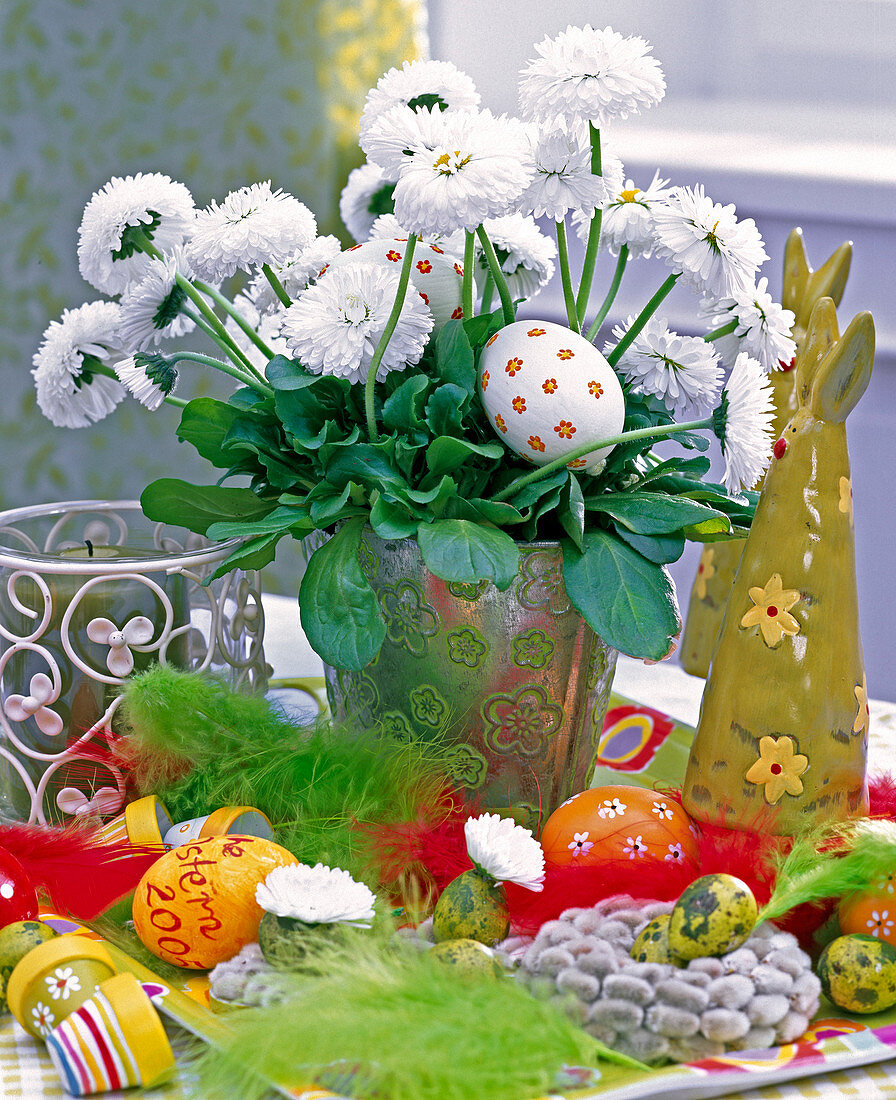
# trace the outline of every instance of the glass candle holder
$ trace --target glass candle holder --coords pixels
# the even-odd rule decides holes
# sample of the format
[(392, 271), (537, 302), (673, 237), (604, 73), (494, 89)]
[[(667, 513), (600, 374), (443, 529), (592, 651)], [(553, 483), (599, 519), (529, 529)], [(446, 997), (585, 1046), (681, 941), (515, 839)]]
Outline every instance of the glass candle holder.
[(47, 823), (88, 815), (98, 817), (119, 813), (125, 801), (126, 776), (102, 749), (117, 735), (116, 717), (126, 677), (159, 662), (187, 670), (213, 672), (239, 691), (262, 692), (268, 684), (263, 649), (264, 619), (257, 573), (235, 570), (209, 582), (219, 563), (239, 545), (239, 539), (214, 544), (200, 535), (147, 520), (137, 501), (78, 501), (0, 511), (0, 819)]

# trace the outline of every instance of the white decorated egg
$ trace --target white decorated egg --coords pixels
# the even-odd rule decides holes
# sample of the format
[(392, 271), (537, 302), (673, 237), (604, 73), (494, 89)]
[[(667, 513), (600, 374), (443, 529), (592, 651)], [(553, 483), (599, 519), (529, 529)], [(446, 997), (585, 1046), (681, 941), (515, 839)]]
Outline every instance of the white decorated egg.
[[(437, 246), (418, 242), (414, 252), (411, 280), (415, 288), (431, 311), (437, 328), (449, 320), (462, 317), (462, 285), (463, 267)], [(340, 253), (321, 274), (349, 263), (357, 262), (376, 263), (400, 272), (408, 243), (406, 239), (372, 239)]]
[[(520, 456), (539, 466), (561, 457), (584, 444), (614, 436), (622, 430), (625, 414), (624, 396), (617, 375), (602, 354), (582, 336), (561, 325), (546, 321), (519, 320), (493, 334), (481, 353), (479, 367), (479, 387), (483, 405), (497, 434)], [(613, 447), (606, 447), (570, 462), (570, 467), (596, 473)]]

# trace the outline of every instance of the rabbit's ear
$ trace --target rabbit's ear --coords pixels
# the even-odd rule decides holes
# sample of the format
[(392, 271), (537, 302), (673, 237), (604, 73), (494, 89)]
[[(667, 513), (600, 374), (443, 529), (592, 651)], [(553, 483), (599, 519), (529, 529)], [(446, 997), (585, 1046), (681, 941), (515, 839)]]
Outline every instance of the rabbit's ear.
[(798, 345), (795, 368), (795, 388), (799, 406), (808, 404), (810, 389), (819, 365), (839, 338), (839, 330), (834, 302), (829, 298), (823, 296), (816, 303), (811, 312), (805, 335)]
[(856, 315), (838, 342), (819, 363), (810, 386), (808, 404), (813, 413), (822, 420), (837, 423), (844, 421), (864, 393), (871, 378), (875, 345), (875, 333), (873, 319), (869, 312), (865, 311)]
[(785, 245), (783, 277), (782, 305), (796, 314), (804, 295), (810, 272), (803, 241), (801, 228), (796, 227), (789, 234)]
[(852, 256), (852, 242), (847, 241), (840, 246), (819, 269), (810, 273), (797, 316), (797, 324), (806, 322), (816, 301), (822, 296), (831, 298), (836, 306), (840, 303), (849, 274)]

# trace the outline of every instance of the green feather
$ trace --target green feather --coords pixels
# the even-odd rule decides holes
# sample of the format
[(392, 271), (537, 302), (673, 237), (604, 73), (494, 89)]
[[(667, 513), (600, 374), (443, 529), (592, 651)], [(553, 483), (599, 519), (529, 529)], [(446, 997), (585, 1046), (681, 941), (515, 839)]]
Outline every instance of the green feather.
[(896, 825), (888, 821), (867, 819), (854, 824), (823, 827), (796, 839), (789, 852), (782, 856), (778, 865), (775, 889), (769, 901), (759, 914), (759, 920), (774, 920), (801, 904), (846, 897), (858, 891), (865, 890), (877, 880), (885, 877), (896, 865)]
[[(275, 1008), (247, 1010), (229, 1018), (234, 1034), (226, 1049), (209, 1049), (198, 1061), (201, 1096), (261, 1100), (271, 1079), (285, 1085), (307, 1085), (315, 1079), (343, 1094), (380, 1097), (387, 1100), (516, 1100), (547, 1093), (562, 1065), (596, 1066), (602, 1058), (645, 1072), (647, 1067), (608, 1050), (550, 1004), (536, 999), (510, 977), (462, 976), (413, 949), (401, 950), (372, 936), (365, 948), (354, 942), (350, 953), (333, 952), (321, 967), (322, 975), (296, 978), (289, 1000)], [(354, 1080), (335, 1079), (353, 1073)]]
[(265, 813), (275, 826), (276, 839), (305, 863), (323, 862), (363, 876), (367, 870), (365, 844), (356, 824), (412, 821), (425, 812), (431, 820), (442, 808), (447, 813), (445, 772), (440, 745), (407, 742), (330, 723), (298, 728), (262, 698), (236, 694), (219, 682), (200, 674), (180, 672), (158, 665), (128, 682), (121, 710), (142, 794), (155, 793), (176, 821), (204, 814), (224, 805), (250, 805)]

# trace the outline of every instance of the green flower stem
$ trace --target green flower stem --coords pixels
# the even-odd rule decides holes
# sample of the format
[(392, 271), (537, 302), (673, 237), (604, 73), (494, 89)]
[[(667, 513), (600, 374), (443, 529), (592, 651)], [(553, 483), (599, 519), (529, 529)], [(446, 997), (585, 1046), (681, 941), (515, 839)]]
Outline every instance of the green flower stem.
[[(195, 279), (194, 284), (197, 289), (209, 297), (229, 315), (251, 341), (268, 359), (273, 358), (274, 352), (259, 335), (227, 298), (215, 288)], [(250, 369), (256, 369), (249, 363)]]
[(215, 330), (208, 324), (203, 319), (199, 314), (186, 306), (182, 306), (180, 310), (181, 314), (193, 321), (196, 326), (221, 348), (228, 356), (232, 354), (232, 349), (229, 343), (225, 342)]
[(287, 293), (278, 277), (266, 262), (262, 266), (262, 270), (264, 274), (279, 300), (287, 309), (292, 303), (292, 301)]
[(738, 325), (738, 320), (736, 318), (728, 323), (712, 331), (705, 334), (703, 338), (706, 342), (711, 342), (723, 336), (733, 333)]
[(700, 420), (634, 429), (597, 442), (585, 444), (571, 450), (564, 455), (516, 479), (493, 497), (494, 501), (505, 501), (523, 487), (546, 476), (576, 460), (600, 449), (642, 439), (667, 437), (682, 432), (703, 429), (713, 430), (713, 417), (708, 417)]
[(580, 333), (580, 327), (575, 298), (573, 292), (569, 264), (567, 237), (565, 221), (563, 218), (556, 220), (556, 231), (561, 278), (569, 328), (576, 333)]
[[(580, 324), (583, 323), (589, 300), (600, 240), (602, 221), (602, 210), (598, 206), (593, 214), (589, 230), (579, 290), (576, 301), (576, 311)], [(591, 143), (591, 174), (597, 176), (602, 176), (600, 131), (589, 121), (589, 132)]]
[(480, 307), (480, 314), (489, 314), (495, 286), (495, 284), (490, 272), (488, 272), (485, 279), (482, 292)]
[(190, 280), (178, 273), (175, 278), (178, 286), (197, 307), (200, 314), (207, 324), (217, 335), (216, 343), (226, 352), (233, 362), (253, 376), (261, 377), (227, 331), (220, 319), (211, 308), (198, 289)]
[(473, 231), (465, 230), (464, 270), (462, 296), (463, 319), (468, 319), (474, 317), (474, 276), (475, 254), (475, 237)]
[(587, 333), (586, 337), (591, 343), (595, 339), (603, 322), (617, 295), (627, 264), (629, 253), (628, 245), (622, 244), (612, 282), (605, 298)]
[(365, 412), (368, 436), (371, 443), (377, 443), (379, 438), (375, 415), (374, 399), (376, 375), (401, 313), (405, 300), (417, 240), (417, 236), (412, 233), (408, 235), (408, 244), (403, 261), (394, 303), (385, 328), (381, 336), (368, 369), (365, 385)]
[(274, 396), (274, 390), (264, 381), (247, 374), (236, 366), (210, 356), (195, 352), (177, 352), (170, 356), (171, 362), (189, 361), (212, 367), (229, 375), (244, 385), (251, 387), (267, 396)]
[(511, 324), (515, 318), (514, 307), (504, 273), (501, 268), (493, 246), (483, 226), (481, 224), (476, 231), (483, 249), (490, 271), (500, 296), (505, 324)]
[(187, 400), (176, 397), (172, 395), (168, 395), (163, 398), (163, 402), (178, 408), (182, 408), (189, 404)]
[(659, 306), (672, 290), (681, 273), (674, 271), (666, 280), (640, 313), (619, 343), (607, 357), (609, 364), (614, 366), (644, 327)]
[(129, 242), (151, 257), (159, 259), (164, 259), (163, 255), (152, 242), (143, 229), (135, 226), (128, 226), (126, 229), (127, 238)]

